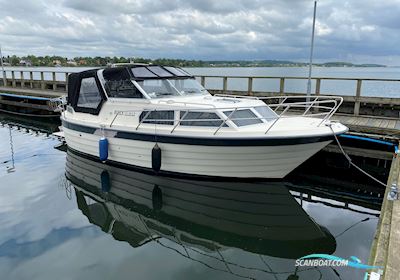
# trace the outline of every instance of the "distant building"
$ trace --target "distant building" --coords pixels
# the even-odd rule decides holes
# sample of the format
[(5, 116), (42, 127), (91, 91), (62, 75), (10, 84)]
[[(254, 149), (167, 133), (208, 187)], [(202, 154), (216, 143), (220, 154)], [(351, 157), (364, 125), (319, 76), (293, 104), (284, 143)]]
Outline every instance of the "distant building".
[(87, 64), (86, 60), (80, 59), (82, 60), (79, 60), (78, 64), (81, 65), (86, 65)]
[(54, 66), (61, 66), (61, 61), (59, 60), (53, 60), (53, 62), (52, 62)]
[(19, 63), (20, 66), (32, 66), (32, 65), (31, 61), (27, 60), (20, 60)]
[(67, 65), (72, 66), (77, 66), (77, 62), (73, 60), (68, 60), (67, 63)]

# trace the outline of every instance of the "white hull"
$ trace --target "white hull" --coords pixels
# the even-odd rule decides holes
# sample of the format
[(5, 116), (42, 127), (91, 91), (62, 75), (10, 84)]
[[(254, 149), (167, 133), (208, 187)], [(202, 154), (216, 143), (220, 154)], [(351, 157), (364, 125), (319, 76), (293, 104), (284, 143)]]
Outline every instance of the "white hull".
[[(332, 141), (315, 142), (316, 143), (275, 146), (218, 146), (188, 145), (164, 143), (157, 143), (162, 150), (161, 167), (160, 171), (193, 175), (244, 178), (283, 178), (301, 164)], [(108, 160), (139, 167), (151, 169), (152, 165), (151, 158), (152, 147), (156, 144), (150, 141), (142, 141), (108, 137), (109, 145), (109, 153)], [(79, 132), (64, 127), (64, 133), (67, 144), (69, 147), (80, 152), (97, 157), (99, 156), (99, 135)]]

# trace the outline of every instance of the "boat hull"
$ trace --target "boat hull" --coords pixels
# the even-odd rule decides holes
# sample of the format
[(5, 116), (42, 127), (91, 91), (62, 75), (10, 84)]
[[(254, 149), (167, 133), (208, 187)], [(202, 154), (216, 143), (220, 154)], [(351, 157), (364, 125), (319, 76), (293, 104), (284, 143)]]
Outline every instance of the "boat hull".
[[(283, 178), (305, 161), (333, 141), (327, 137), (319, 141), (305, 143), (282, 145), (278, 143), (263, 146), (262, 144), (245, 146), (181, 144), (175, 143), (157, 143), (161, 150), (161, 169), (160, 174), (166, 173), (202, 176), (240, 178), (263, 178), (278, 179)], [(107, 137), (109, 143), (108, 158), (109, 163), (118, 163), (152, 171), (152, 150), (156, 142), (152, 141), (146, 141), (113, 137)], [(69, 148), (78, 152), (98, 158), (99, 154), (99, 145), (100, 135), (81, 132), (64, 127), (65, 140)]]

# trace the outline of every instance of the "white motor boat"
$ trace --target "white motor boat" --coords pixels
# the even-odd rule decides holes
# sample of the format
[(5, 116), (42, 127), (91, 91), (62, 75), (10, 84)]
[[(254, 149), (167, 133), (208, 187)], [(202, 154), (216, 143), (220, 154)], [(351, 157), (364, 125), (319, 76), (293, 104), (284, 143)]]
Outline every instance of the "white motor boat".
[(68, 148), (112, 165), (128, 166), (161, 174), (242, 178), (282, 178), (331, 142), (334, 138), (334, 134), (341, 134), (349, 130), (343, 125), (329, 120), (343, 101), (341, 97), (319, 96), (315, 97), (281, 96), (263, 98), (226, 95), (212, 95), (198, 83), (194, 77), (181, 68), (153, 65), (131, 64), (122, 66), (100, 69), (95, 69), (69, 75), (68, 84), (68, 99), (66, 107), (61, 117), (64, 134)]

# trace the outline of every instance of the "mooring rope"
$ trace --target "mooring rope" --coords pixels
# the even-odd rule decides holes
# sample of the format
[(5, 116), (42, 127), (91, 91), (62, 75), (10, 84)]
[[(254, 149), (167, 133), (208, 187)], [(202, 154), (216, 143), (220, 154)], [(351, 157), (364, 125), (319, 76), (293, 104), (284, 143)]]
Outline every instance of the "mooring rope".
[(342, 153), (351, 165), (362, 173), (370, 178), (376, 182), (380, 184), (386, 188), (387, 184), (381, 181), (365, 171), (354, 163), (353, 162), (349, 155), (345, 152), (334, 131), (332, 127), (332, 124), (327, 125), (329, 126), (332, 132), (338, 146)]

